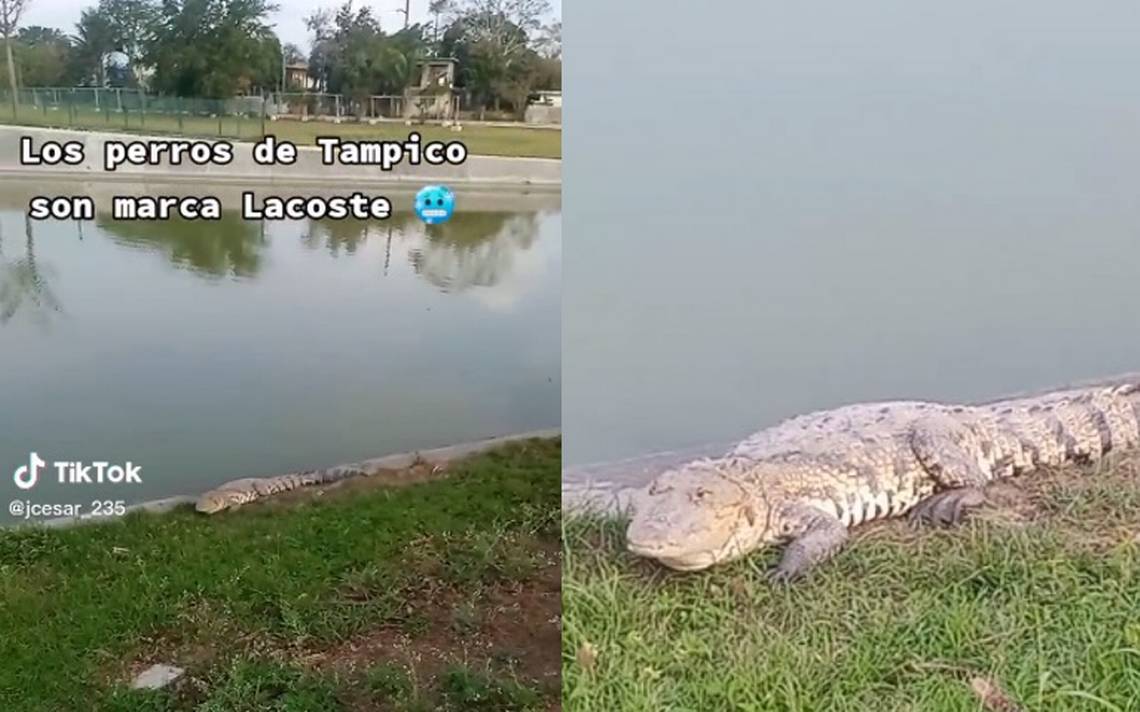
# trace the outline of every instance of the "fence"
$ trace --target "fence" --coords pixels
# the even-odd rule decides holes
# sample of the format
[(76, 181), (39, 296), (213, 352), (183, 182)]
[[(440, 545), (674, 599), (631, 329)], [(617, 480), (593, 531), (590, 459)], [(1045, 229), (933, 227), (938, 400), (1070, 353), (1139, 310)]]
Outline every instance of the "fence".
[(0, 91), (0, 122), (67, 127), (235, 137), (254, 137), (273, 132), (269, 122), (280, 120), (377, 123), (381, 121), (408, 120), (448, 120), (460, 116), (463, 103), (459, 95), (425, 96), (369, 96), (353, 98), (338, 94), (316, 93), (276, 93), (215, 99), (155, 95), (132, 89), (67, 87), (21, 88), (13, 104), (11, 91)]

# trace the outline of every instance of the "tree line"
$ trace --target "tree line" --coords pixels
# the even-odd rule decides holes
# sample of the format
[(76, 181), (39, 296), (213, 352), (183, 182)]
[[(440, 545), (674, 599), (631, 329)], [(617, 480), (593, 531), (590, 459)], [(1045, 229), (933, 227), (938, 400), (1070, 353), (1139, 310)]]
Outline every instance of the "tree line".
[[(311, 48), (307, 55), (296, 45), (281, 43), (267, 19), (278, 7), (268, 0), (102, 0), (83, 11), (73, 34), (42, 26), (20, 26), (20, 18), (29, 0), (0, 0), (0, 30), (5, 40), (4, 71), (10, 83), (21, 87), (122, 86), (175, 96), (219, 98), (279, 90), (284, 80), (282, 64), (307, 63), (311, 90), (361, 97), (379, 94), (398, 94), (417, 81), (416, 64), (428, 57), (451, 57), (457, 60), (456, 86), (466, 91), (476, 106), (521, 109), (530, 91), (561, 88), (561, 22), (543, 23), (550, 10), (548, 0), (434, 0), (430, 7), (431, 21), (388, 30), (368, 7), (346, 0), (340, 5), (317, 10), (305, 19)], [(310, 87), (291, 84), (284, 89), (296, 92)]]

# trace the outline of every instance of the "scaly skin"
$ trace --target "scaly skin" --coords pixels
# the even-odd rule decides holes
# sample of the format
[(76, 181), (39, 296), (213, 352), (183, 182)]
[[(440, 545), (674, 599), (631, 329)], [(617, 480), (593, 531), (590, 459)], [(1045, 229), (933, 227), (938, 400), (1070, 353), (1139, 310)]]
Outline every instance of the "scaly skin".
[(956, 524), (968, 510), (984, 503), (983, 487), (992, 480), (1029, 473), (1045, 467), (1094, 462), (1110, 452), (1133, 448), (1140, 444), (1140, 374), (1090, 386), (972, 406), (903, 401), (854, 405), (795, 418), (747, 438), (724, 457), (698, 460), (664, 472), (637, 498), (627, 535), (628, 549), (678, 570), (698, 570), (745, 555), (769, 545), (787, 543), (782, 559), (770, 576), (779, 582), (794, 579), (837, 552), (847, 540), (848, 528), (868, 521), (909, 513), (914, 523)]
[(343, 466), (263, 478), (248, 478), (231, 481), (202, 495), (196, 503), (196, 510), (201, 513), (212, 514), (231, 508), (235, 508), (265, 497), (307, 486), (330, 484), (350, 477), (374, 474), (378, 470), (352, 466)]

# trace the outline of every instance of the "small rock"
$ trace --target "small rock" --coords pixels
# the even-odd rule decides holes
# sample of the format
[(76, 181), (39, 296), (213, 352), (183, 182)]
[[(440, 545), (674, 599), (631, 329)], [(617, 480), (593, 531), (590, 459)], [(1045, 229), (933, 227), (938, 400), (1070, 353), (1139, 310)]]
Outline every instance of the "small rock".
[(977, 696), (983, 708), (992, 712), (1023, 712), (1023, 708), (1014, 701), (1012, 697), (993, 680), (981, 677), (973, 677), (970, 682), (970, 687)]
[(578, 663), (583, 670), (587, 672), (593, 671), (598, 655), (597, 651), (591, 643), (587, 642), (583, 642), (578, 651), (576, 657)]
[(155, 664), (140, 673), (132, 682), (131, 687), (135, 689), (161, 689), (180, 679), (185, 671), (181, 668), (162, 664)]

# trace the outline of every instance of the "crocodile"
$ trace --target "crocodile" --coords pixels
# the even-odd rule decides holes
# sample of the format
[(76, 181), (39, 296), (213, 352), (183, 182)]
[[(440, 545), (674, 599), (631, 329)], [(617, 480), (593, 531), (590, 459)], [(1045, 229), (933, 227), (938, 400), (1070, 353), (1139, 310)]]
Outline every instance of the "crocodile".
[(785, 544), (781, 559), (768, 573), (769, 580), (786, 584), (836, 554), (847, 543), (850, 528), (869, 521), (905, 515), (913, 525), (954, 525), (986, 501), (984, 486), (991, 481), (1071, 464), (1087, 464), (1140, 445), (1140, 373), (1038, 394), (969, 405), (916, 401), (890, 401), (850, 405), (792, 418), (746, 438), (723, 456), (699, 458), (663, 471), (635, 498), (626, 538), (628, 550), (679, 571), (697, 571), (770, 547)]
[(429, 467), (432, 476), (445, 470), (445, 462), (433, 461), (416, 452), (406, 456), (400, 455), (322, 469), (318, 469), (261, 478), (244, 478), (231, 481), (202, 495), (197, 499), (195, 507), (198, 512), (212, 514), (228, 509), (236, 508), (259, 499), (305, 487), (333, 484), (349, 478), (371, 476), (395, 469), (410, 469), (422, 466)]
[(450, 462), (511, 443), (520, 443), (535, 439), (545, 439), (561, 437), (559, 429), (546, 429), (489, 438), (455, 445), (390, 455), (339, 466), (260, 478), (244, 478), (230, 481), (198, 497), (195, 505), (198, 512), (212, 514), (243, 505), (270, 496), (304, 487), (328, 485), (353, 477), (368, 477), (383, 473), (399, 472), (405, 475), (434, 476), (448, 471)]
[(196, 511), (207, 514), (213, 514), (227, 509), (236, 508), (260, 499), (304, 487), (332, 484), (348, 478), (376, 474), (381, 468), (377, 467), (373, 468), (360, 465), (341, 466), (259, 478), (244, 478), (230, 481), (200, 496), (197, 500), (195, 506)]

